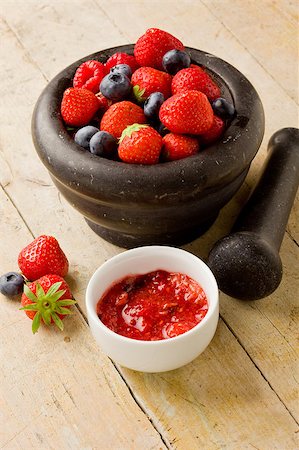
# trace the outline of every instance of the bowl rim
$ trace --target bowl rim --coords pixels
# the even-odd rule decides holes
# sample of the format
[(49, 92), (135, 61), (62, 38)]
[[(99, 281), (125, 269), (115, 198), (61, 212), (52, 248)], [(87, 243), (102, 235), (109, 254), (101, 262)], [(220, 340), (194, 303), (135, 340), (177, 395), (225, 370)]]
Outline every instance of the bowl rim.
[[(201, 258), (186, 250), (176, 247), (160, 245), (150, 245), (129, 249), (110, 258), (97, 268), (91, 277), (86, 288), (85, 301), (88, 317), (105, 333), (109, 335), (114, 339), (124, 343), (140, 346), (156, 346), (160, 345), (164, 346), (171, 345), (175, 342), (180, 342), (199, 332), (201, 328), (217, 314), (219, 319), (219, 289), (215, 278), (211, 270), (205, 262)], [(113, 331), (102, 322), (96, 313), (96, 302), (95, 307), (92, 305), (91, 294), (92, 287), (100, 273), (107, 268), (113, 270), (113, 264), (116, 262), (125, 262), (129, 256), (145, 256), (150, 252), (155, 252), (158, 254), (164, 251), (172, 253), (174, 257), (184, 256), (190, 259), (195, 264), (199, 264), (209, 279), (213, 290), (215, 290), (215, 297), (213, 297), (207, 313), (203, 319), (191, 329), (173, 338), (150, 341), (146, 340), (140, 340), (121, 335)]]
[(210, 189), (217, 185), (222, 186), (243, 172), (255, 156), (262, 141), (264, 132), (264, 114), (262, 104), (256, 90), (245, 76), (229, 63), (209, 53), (189, 47), (185, 47), (193, 62), (206, 67), (210, 73), (220, 80), (230, 94), (236, 109), (236, 114), (220, 141), (189, 158), (153, 165), (138, 165), (138, 171), (135, 165), (99, 157), (78, 146), (67, 131), (60, 114), (60, 105), (63, 92), (69, 86), (76, 69), (81, 63), (90, 59), (96, 59), (103, 62), (115, 52), (133, 53), (134, 45), (128, 44), (103, 50), (81, 58), (64, 69), (51, 80), (41, 94), (35, 106), (32, 118), (32, 136), (38, 155), (53, 177), (65, 185), (85, 195), (97, 199), (101, 193), (114, 199), (115, 176), (118, 180), (118, 191), (120, 185), (131, 188), (133, 183), (136, 188), (125, 193), (129, 201), (136, 201), (136, 190), (142, 198), (142, 188), (147, 182), (149, 192), (154, 192), (157, 198), (161, 195), (173, 192), (173, 179), (178, 180), (182, 191), (190, 186), (199, 193)]

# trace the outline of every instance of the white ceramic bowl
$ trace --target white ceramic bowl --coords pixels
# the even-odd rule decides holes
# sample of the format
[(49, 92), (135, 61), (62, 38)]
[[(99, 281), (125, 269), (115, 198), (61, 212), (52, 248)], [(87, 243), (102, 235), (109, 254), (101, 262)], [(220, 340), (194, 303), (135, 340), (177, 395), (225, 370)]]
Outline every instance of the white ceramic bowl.
[[(111, 258), (96, 270), (88, 284), (86, 294), (86, 303), (88, 319), (91, 331), (95, 339), (103, 351), (114, 361), (122, 366), (139, 371), (148, 372), (161, 372), (176, 369), (190, 362), (205, 350), (213, 337), (218, 323), (219, 311), (218, 289), (216, 281), (211, 271), (205, 263), (193, 254), (178, 248), (163, 246), (145, 246), (126, 251)], [(207, 314), (199, 324), (185, 333), (173, 338), (156, 341), (145, 341), (128, 338), (117, 334), (105, 326), (97, 316), (96, 307), (99, 300), (106, 290), (115, 282), (129, 275), (144, 274), (158, 269), (186, 274), (200, 284), (206, 293), (209, 308)]]

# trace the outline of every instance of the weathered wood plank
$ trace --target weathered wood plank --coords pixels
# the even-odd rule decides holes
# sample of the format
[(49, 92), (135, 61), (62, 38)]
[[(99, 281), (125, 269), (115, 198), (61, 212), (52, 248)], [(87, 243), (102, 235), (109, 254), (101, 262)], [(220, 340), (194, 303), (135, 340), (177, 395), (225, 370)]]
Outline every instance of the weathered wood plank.
[[(0, 427), (0, 447), (7, 449), (18, 448), (18, 442), (23, 448), (38, 449), (52, 449), (113, 448), (118, 449), (165, 448), (159, 435), (136, 403), (109, 359), (102, 355), (91, 337), (87, 324), (75, 307), (74, 314), (64, 321), (65, 328), (63, 332), (41, 327), (37, 335), (32, 335), (30, 321), (20, 309), (19, 299), (9, 300), (0, 294), (0, 372), (1, 376), (0, 397), (0, 421), (3, 426)], [(0, 235), (5, 237), (1, 242), (0, 262), (1, 272), (17, 270), (17, 256), (20, 248), (33, 239), (13, 205), (0, 187)], [(116, 423), (118, 430), (115, 434)]]
[[(261, 2), (236, 0), (232, 4), (229, 0), (212, 1), (202, 0), (212, 15), (216, 17), (227, 28), (262, 67), (266, 70), (270, 77), (274, 78), (289, 96), (298, 103), (298, 63), (297, 59), (298, 55), (298, 23), (294, 22), (283, 15), (281, 9), (285, 8), (281, 3), (280, 7), (272, 1), (265, 1)], [(277, 65), (278, 57), (280, 62), (279, 66)]]
[(138, 394), (138, 399), (148, 408), (150, 417), (161, 425), (160, 431), (176, 449), (249, 449), (256, 448), (267, 450), (296, 449), (297, 443), (296, 435), (297, 425), (286, 417), (284, 406), (278, 404), (276, 394), (265, 381), (261, 373), (253, 367), (249, 358), (244, 357), (244, 353), (238, 343), (230, 339), (230, 333), (225, 324), (220, 321), (214, 340), (205, 352), (192, 363), (179, 370), (156, 375), (124, 371), (133, 391)]

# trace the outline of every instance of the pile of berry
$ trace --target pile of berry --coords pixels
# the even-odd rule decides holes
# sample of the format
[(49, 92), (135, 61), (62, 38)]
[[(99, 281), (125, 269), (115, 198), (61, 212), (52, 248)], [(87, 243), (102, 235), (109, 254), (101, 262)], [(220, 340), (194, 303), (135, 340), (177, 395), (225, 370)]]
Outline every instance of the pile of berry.
[(21, 308), (32, 321), (32, 332), (36, 333), (41, 323), (48, 325), (55, 324), (60, 330), (64, 330), (62, 321), (67, 315), (71, 314), (71, 306), (76, 303), (72, 295), (70, 288), (64, 279), (69, 269), (69, 263), (57, 240), (52, 236), (41, 235), (20, 251), (18, 258), (18, 265), (21, 272), (9, 272), (0, 276), (0, 292), (9, 298), (21, 295)]
[(126, 53), (115, 53), (104, 64), (95, 60), (86, 61), (78, 67), (73, 79), (73, 87), (68, 88), (64, 93), (61, 105), (61, 115), (69, 130), (73, 131), (76, 143), (96, 155), (129, 163), (144, 164), (154, 164), (159, 162), (176, 160), (196, 154), (201, 148), (206, 147), (219, 140), (229, 121), (235, 114), (234, 106), (221, 96), (221, 92), (219, 87), (203, 67), (193, 64), (181, 41), (161, 29), (151, 28), (138, 39), (134, 47), (134, 56)]

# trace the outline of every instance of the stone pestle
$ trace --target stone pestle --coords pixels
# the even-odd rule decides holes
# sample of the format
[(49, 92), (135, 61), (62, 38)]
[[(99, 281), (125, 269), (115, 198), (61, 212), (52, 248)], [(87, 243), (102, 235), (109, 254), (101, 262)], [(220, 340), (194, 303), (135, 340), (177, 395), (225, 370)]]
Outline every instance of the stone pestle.
[(279, 252), (287, 223), (299, 183), (299, 128), (285, 128), (276, 132), (271, 138), (268, 145), (268, 156), (261, 177), (236, 221), (231, 234), (218, 241), (211, 250), (208, 259), (208, 264), (215, 276), (221, 291), (235, 298), (243, 300), (255, 300), (268, 296), (279, 286), (282, 276), (282, 265)]

